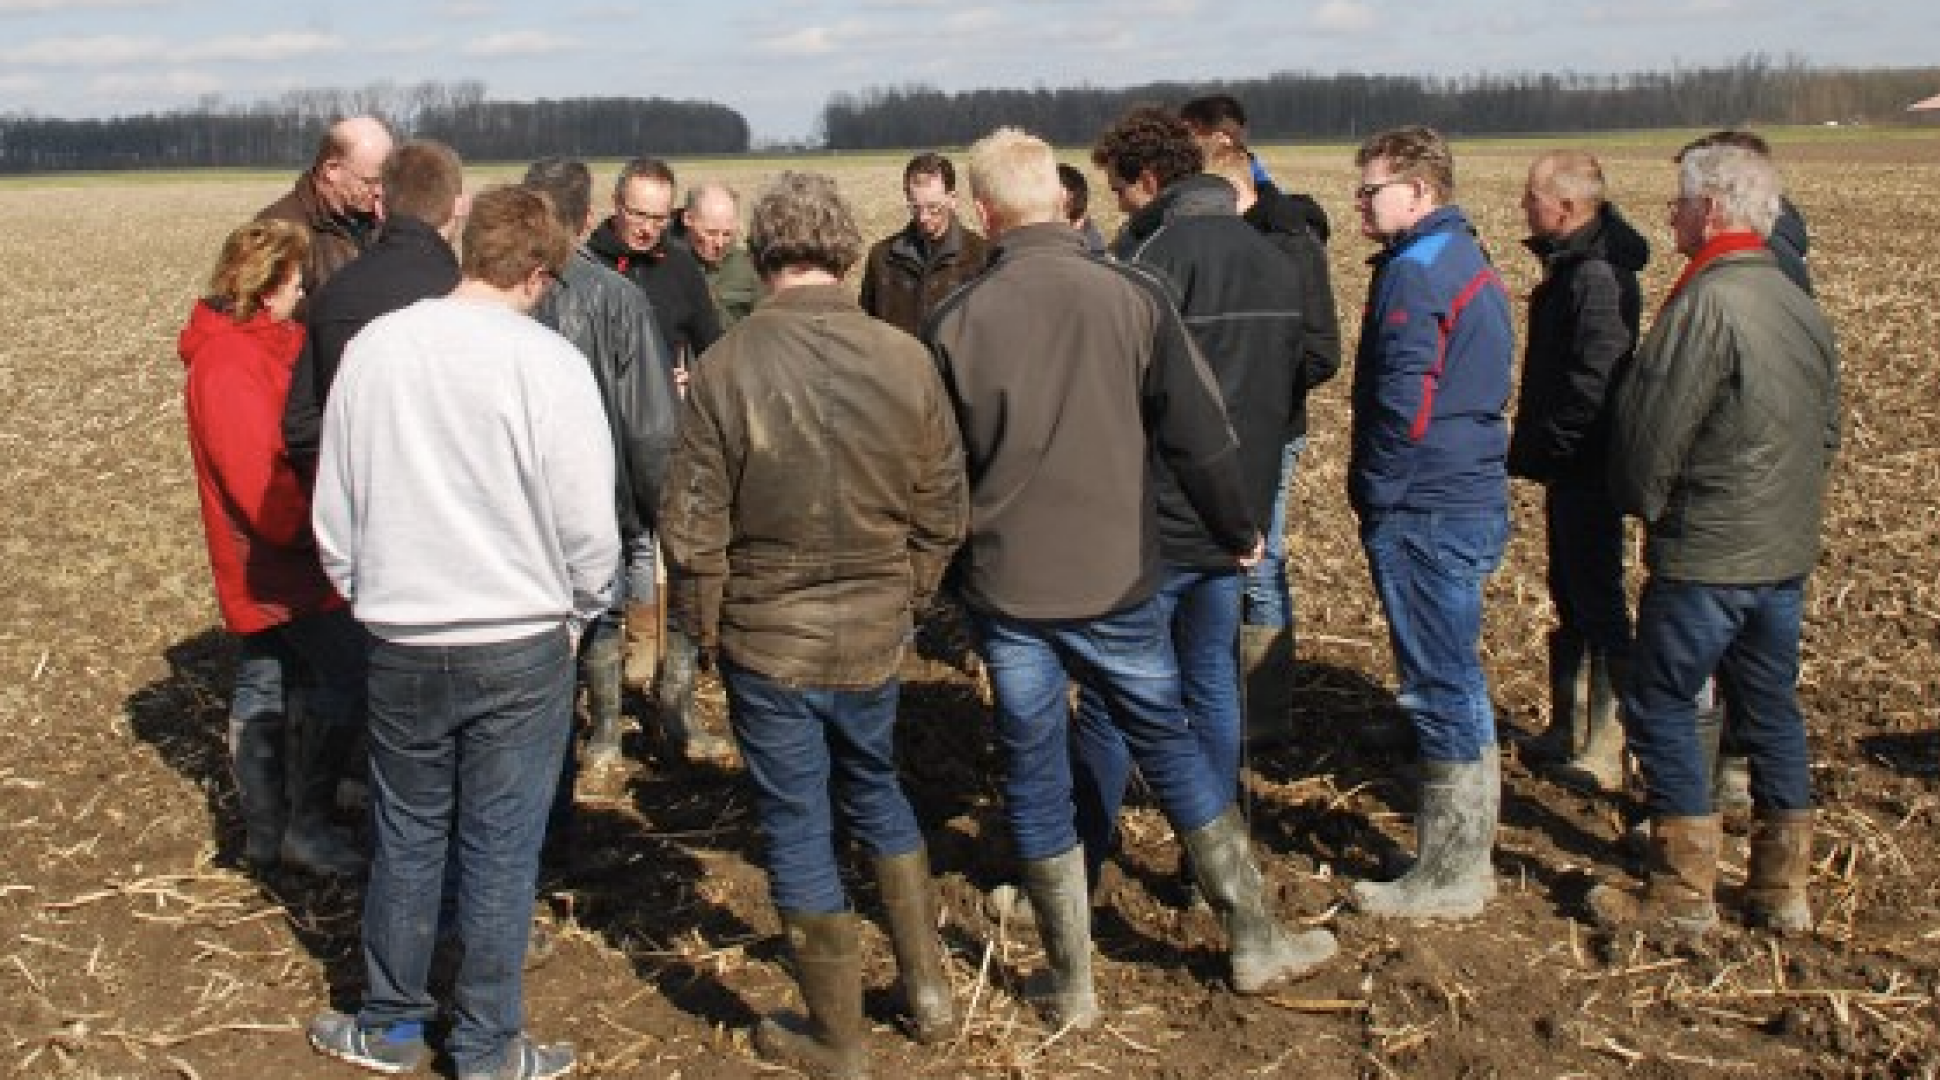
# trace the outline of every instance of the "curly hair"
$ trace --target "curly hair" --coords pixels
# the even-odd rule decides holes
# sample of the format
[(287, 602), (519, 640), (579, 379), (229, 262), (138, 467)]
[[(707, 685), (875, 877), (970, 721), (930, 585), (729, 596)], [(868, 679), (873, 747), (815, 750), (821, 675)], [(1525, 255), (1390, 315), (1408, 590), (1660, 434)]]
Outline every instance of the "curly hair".
[(1122, 182), (1133, 182), (1148, 168), (1153, 171), (1161, 188), (1204, 170), (1204, 154), (1185, 121), (1158, 106), (1138, 106), (1129, 111), (1100, 136), (1091, 153), (1091, 161)]
[(1434, 192), (1438, 202), (1446, 203), (1453, 199), (1455, 188), (1454, 163), (1448, 143), (1438, 131), (1420, 124), (1386, 129), (1370, 137), (1358, 150), (1354, 160), (1357, 167), (1363, 167), (1376, 160), (1385, 160), (1396, 178), (1422, 181)]
[(239, 226), (227, 236), (209, 280), (207, 299), (210, 306), (227, 312), (236, 322), (248, 322), (265, 306), (265, 299), (283, 285), (293, 275), (300, 274), (312, 241), (307, 228), (284, 220), (257, 220)]
[(785, 171), (758, 194), (752, 206), (748, 245), (757, 269), (765, 275), (787, 268), (807, 266), (823, 270), (840, 277), (852, 267), (862, 252), (862, 237), (849, 206), (831, 177), (822, 174)]

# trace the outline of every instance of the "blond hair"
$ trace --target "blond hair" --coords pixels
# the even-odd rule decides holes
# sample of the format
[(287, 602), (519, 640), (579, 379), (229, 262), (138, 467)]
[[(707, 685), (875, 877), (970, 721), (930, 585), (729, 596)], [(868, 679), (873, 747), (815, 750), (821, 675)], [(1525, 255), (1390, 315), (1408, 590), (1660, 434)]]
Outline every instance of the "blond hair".
[(972, 192), (1004, 226), (1060, 220), (1060, 204), (1063, 189), (1058, 177), (1056, 156), (1049, 144), (1034, 135), (1014, 127), (1000, 127), (971, 146), (966, 165)]
[(207, 298), (211, 306), (227, 312), (236, 322), (250, 321), (265, 305), (266, 298), (287, 282), (291, 276), (300, 274), (310, 248), (310, 235), (303, 226), (283, 220), (257, 220), (240, 225), (227, 236), (209, 280)]

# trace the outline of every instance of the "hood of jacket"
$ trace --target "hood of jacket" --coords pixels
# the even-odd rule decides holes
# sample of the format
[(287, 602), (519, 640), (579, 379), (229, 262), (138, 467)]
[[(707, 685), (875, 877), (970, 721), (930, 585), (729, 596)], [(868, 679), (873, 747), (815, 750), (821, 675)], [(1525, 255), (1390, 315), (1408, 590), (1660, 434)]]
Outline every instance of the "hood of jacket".
[(268, 355), (294, 357), (303, 335), (303, 324), (294, 321), (274, 319), (266, 309), (260, 310), (250, 319), (239, 322), (228, 312), (213, 305), (206, 299), (197, 302), (178, 338), (178, 355), (187, 368), (213, 342), (232, 337), (252, 338)]
[(1614, 204), (1606, 202), (1592, 220), (1570, 234), (1557, 238), (1534, 236), (1525, 239), (1524, 246), (1547, 264), (1554, 266), (1560, 262), (1599, 257), (1620, 269), (1633, 273), (1641, 272), (1650, 259), (1649, 241), (1623, 217)]
[(666, 257), (668, 250), (668, 233), (664, 231), (654, 247), (644, 250), (631, 247), (622, 239), (609, 216), (599, 224), (585, 242), (586, 247), (609, 262), (622, 258), (658, 261)]
[(1217, 176), (1203, 173), (1183, 178), (1167, 186), (1146, 206), (1132, 214), (1126, 223), (1127, 234), (1134, 239), (1144, 239), (1154, 233), (1165, 223), (1177, 217), (1222, 215), (1237, 216), (1237, 193), (1230, 183)]
[(1242, 215), (1249, 223), (1263, 232), (1293, 232), (1305, 230), (1324, 246), (1330, 239), (1331, 225), (1325, 210), (1308, 194), (1288, 194), (1269, 182), (1258, 186), (1256, 200)]

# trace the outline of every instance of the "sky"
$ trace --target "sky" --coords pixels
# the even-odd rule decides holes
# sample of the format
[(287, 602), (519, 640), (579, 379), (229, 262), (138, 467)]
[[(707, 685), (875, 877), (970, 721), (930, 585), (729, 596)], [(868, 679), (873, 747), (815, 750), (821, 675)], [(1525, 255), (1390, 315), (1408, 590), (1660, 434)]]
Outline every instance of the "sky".
[(479, 80), (493, 100), (632, 95), (717, 101), (742, 113), (758, 144), (812, 138), (823, 106), (838, 92), (916, 84), (952, 91), (989, 87), (1125, 86), (1146, 82), (1257, 78), (1284, 71), (1446, 75), (1545, 71), (1618, 72), (1729, 62), (1753, 53), (1836, 66), (1940, 66), (1940, 4), (1930, 0), (1015, 0), (696, 0), (632, 4), (582, 0), (423, 0), (295, 5), (219, 0), (0, 0), (0, 112), (79, 118), (163, 111), (210, 99), (249, 105), (304, 86), (355, 88), (374, 83)]

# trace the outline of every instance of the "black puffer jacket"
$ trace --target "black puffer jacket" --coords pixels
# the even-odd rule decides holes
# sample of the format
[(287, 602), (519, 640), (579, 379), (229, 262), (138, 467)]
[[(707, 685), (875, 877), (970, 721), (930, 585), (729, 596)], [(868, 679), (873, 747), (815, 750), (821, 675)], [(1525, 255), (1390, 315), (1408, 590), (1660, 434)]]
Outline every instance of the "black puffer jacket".
[(1641, 304), (1638, 275), (1649, 259), (1648, 242), (1608, 203), (1595, 218), (1564, 238), (1531, 237), (1524, 245), (1544, 263), (1544, 276), (1530, 295), (1528, 332), (1515, 421), (1507, 462), (1510, 475), (1543, 483), (1566, 481), (1601, 486), (1606, 482), (1611, 391), (1630, 364), (1638, 336)]
[(1323, 247), (1330, 241), (1331, 225), (1325, 210), (1309, 195), (1302, 193), (1286, 193), (1270, 180), (1256, 184), (1256, 202), (1242, 214), (1248, 223), (1263, 232), (1270, 233), (1291, 231), (1296, 228), (1304, 228)]
[(662, 479), (679, 420), (665, 344), (650, 303), (631, 282), (603, 266), (584, 247), (576, 249), (561, 271), (561, 281), (545, 295), (533, 315), (573, 343), (590, 362), (605, 408), (615, 447), (616, 509), (622, 537), (629, 540), (655, 527)]
[(1303, 388), (1290, 421), (1288, 441), (1308, 434), (1307, 392), (1335, 377), (1342, 361), (1338, 312), (1326, 250), (1330, 229), (1326, 213), (1309, 195), (1283, 193), (1269, 183), (1259, 186), (1254, 203), (1243, 212), (1242, 217), (1300, 265), (1304, 294), (1301, 307), (1305, 323)]
[[(1176, 181), (1129, 219), (1112, 252), (1124, 262), (1151, 272), (1173, 296), (1196, 344), (1217, 381), (1228, 418), (1237, 437), (1247, 508), (1255, 521), (1268, 521), (1278, 489), (1282, 450), (1311, 381), (1306, 372), (1306, 276), (1298, 263), (1237, 215), (1235, 189), (1219, 177), (1203, 174)], [(1231, 551), (1208, 535), (1192, 505), (1161, 466), (1159, 493), (1162, 553), (1169, 564), (1198, 567), (1233, 567)]]

